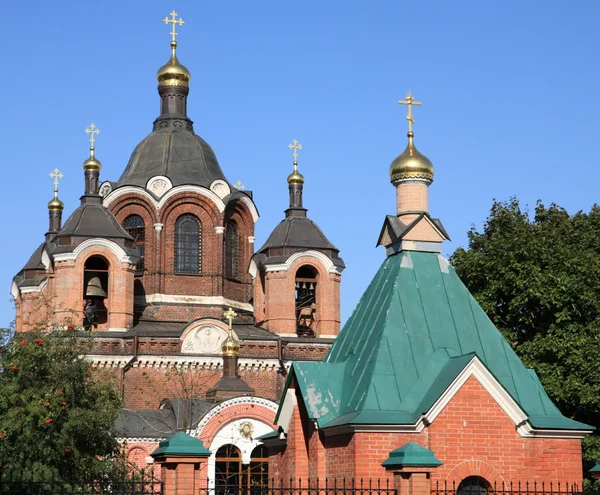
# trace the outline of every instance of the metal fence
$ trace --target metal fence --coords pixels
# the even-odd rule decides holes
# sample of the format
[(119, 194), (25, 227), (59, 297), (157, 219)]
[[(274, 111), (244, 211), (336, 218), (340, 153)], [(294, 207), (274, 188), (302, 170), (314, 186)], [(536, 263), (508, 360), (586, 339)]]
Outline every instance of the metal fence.
[(473, 476), (464, 480), (458, 484), (454, 483), (440, 482), (432, 483), (431, 495), (585, 495), (591, 495), (593, 494), (584, 492), (581, 486), (574, 484), (555, 482), (528, 482), (490, 483), (479, 477)]
[(263, 484), (237, 484), (217, 485), (213, 487), (200, 489), (199, 495), (398, 495), (391, 479), (356, 479), (352, 478), (342, 479), (316, 479), (278, 480), (273, 480)]
[(110, 494), (119, 495), (162, 495), (162, 483), (149, 474), (142, 472), (130, 473), (122, 476), (106, 475), (95, 476), (91, 479), (81, 478), (72, 480), (60, 478), (53, 475), (36, 475), (26, 472), (0, 468), (0, 495), (106, 495)]

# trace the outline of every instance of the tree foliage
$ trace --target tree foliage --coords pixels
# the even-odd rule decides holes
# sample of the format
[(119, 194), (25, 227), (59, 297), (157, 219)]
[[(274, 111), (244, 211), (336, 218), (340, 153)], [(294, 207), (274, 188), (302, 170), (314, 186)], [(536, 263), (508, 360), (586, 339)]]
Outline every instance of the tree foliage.
[(91, 339), (75, 335), (74, 331), (65, 330), (46, 333), (15, 334), (3, 347), (0, 356), (0, 457), (3, 467), (26, 471), (38, 476), (52, 476), (65, 479), (74, 479), (78, 476), (94, 476), (118, 469), (119, 446), (112, 431), (121, 401), (111, 380), (92, 370), (85, 357), (91, 347)]
[[(600, 428), (600, 282), (600, 207), (595, 205), (589, 213), (579, 212), (571, 216), (562, 208), (554, 204), (547, 208), (539, 201), (532, 213), (521, 207), (515, 198), (507, 202), (495, 202), (481, 232), (473, 227), (468, 234), (468, 249), (458, 248), (451, 257), (451, 261), (460, 277), (497, 327), (511, 343), (526, 366), (535, 369), (549, 395), (565, 415)], [(600, 455), (598, 436), (584, 441), (586, 468)]]

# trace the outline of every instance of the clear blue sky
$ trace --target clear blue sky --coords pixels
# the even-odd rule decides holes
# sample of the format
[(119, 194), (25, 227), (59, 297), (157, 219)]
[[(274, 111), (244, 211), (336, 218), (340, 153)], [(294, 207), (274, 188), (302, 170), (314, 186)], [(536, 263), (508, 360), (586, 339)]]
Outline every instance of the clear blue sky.
[(179, 58), (192, 72), (189, 112), (197, 133), (211, 144), (230, 183), (239, 180), (252, 190), (261, 215), (256, 232), (258, 246), (281, 219), (287, 203), (286, 175), (292, 170), (288, 143), (296, 137), (303, 146), (299, 168), (306, 178), (305, 201), (309, 214), (339, 248), (347, 266), (342, 283), (342, 316), (345, 321), (383, 259), (383, 249), (374, 247), (385, 215), (394, 213), (395, 195), (388, 176), (389, 163), (406, 147), (405, 108), (396, 103), (409, 90), (425, 104), (415, 110), (416, 145), (435, 163), (435, 181), (430, 189), (430, 211), (442, 220), (453, 241), (443, 245), (446, 255), (465, 243), (470, 225), (481, 226), (494, 199), (504, 200), (515, 194), (523, 203), (555, 202), (571, 211), (588, 210), (599, 199), (599, 30), (600, 4), (596, 1), (565, 2), (556, 0), (437, 2), (374, 1), (370, 2), (280, 1), (106, 1), (100, 2), (30, 2), (18, 9), (5, 7), (3, 28), (0, 32), (4, 67), (0, 150), (4, 202), (0, 281), (6, 296), (0, 300), (0, 325), (7, 325), (14, 316), (9, 294), (11, 279), (42, 240), (47, 227), (47, 203), (52, 197), (51, 171), (57, 166), (65, 175), (59, 195), (66, 205), (65, 219), (78, 204), (83, 188), (82, 162), (87, 158), (87, 137), (83, 131), (93, 120), (101, 130), (96, 152), (103, 165), (101, 180), (117, 180), (136, 144), (150, 131), (159, 108), (155, 72), (169, 57), (169, 28), (160, 21), (174, 8), (186, 20), (179, 37)]

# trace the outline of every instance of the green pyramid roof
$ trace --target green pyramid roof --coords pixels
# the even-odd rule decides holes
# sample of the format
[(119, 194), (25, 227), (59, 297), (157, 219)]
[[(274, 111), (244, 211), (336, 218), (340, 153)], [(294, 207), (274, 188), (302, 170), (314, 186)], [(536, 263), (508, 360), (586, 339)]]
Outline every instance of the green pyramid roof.
[(323, 362), (293, 363), (291, 376), (296, 378), (309, 415), (317, 421), (321, 428), (349, 424), (414, 424), (432, 406), (458, 375), (476, 356), (521, 408), (534, 428), (577, 430), (592, 430), (590, 426), (565, 418), (548, 397), (534, 371), (527, 369), (472, 296), (443, 256), (436, 253), (404, 251), (386, 258)]
[(172, 455), (186, 457), (186, 456), (201, 457), (207, 457), (211, 455), (211, 452), (205, 448), (202, 441), (187, 434), (182, 432), (179, 432), (169, 438), (160, 442), (158, 448), (151, 453), (151, 457), (155, 457), (161, 455)]
[(437, 459), (432, 451), (413, 442), (410, 442), (397, 449), (391, 451), (389, 457), (381, 465), (388, 468), (392, 467), (415, 466), (439, 466), (443, 463)]

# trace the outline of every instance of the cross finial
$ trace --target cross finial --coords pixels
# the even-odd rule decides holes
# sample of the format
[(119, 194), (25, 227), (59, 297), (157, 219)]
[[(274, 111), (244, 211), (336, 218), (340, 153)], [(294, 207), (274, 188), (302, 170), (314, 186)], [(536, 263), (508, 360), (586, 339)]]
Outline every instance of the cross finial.
[(239, 180), (232, 186), (238, 190), (244, 190), (245, 188), (244, 184)]
[(54, 191), (56, 192), (58, 191), (59, 179), (60, 179), (64, 178), (62, 172), (61, 174), (58, 168), (55, 168), (53, 172), (49, 174), (51, 178), (54, 178)]
[(229, 330), (231, 331), (232, 329), (232, 322), (235, 317), (238, 316), (236, 312), (230, 307), (229, 308), (223, 315), (228, 321)]
[(96, 135), (100, 134), (100, 130), (96, 127), (94, 123), (92, 121), (92, 123), (85, 131), (89, 136), (90, 134), (90, 147), (91, 155), (93, 156), (94, 155), (95, 145), (94, 147), (95, 139), (95, 135)]
[(171, 16), (171, 20), (167, 17), (164, 18), (163, 21), (166, 24), (172, 24), (172, 30), (170, 34), (172, 35), (172, 42), (176, 42), (176, 37), (178, 33), (176, 31), (176, 24), (180, 25), (180, 26), (184, 24), (184, 22), (182, 18), (177, 19), (177, 13), (173, 10), (169, 15)]
[(287, 147), (292, 150), (293, 150), (294, 164), (297, 164), (298, 150), (302, 150), (303, 146), (299, 144), (297, 140), (295, 138), (289, 146)]
[(412, 133), (412, 126), (415, 122), (413, 118), (412, 111), (412, 105), (418, 105), (418, 106), (422, 105), (422, 102), (416, 101), (412, 95), (409, 90), (405, 100), (399, 100), (398, 104), (404, 104), (408, 106), (408, 113), (406, 116), (407, 122), (408, 120), (409, 133)]

